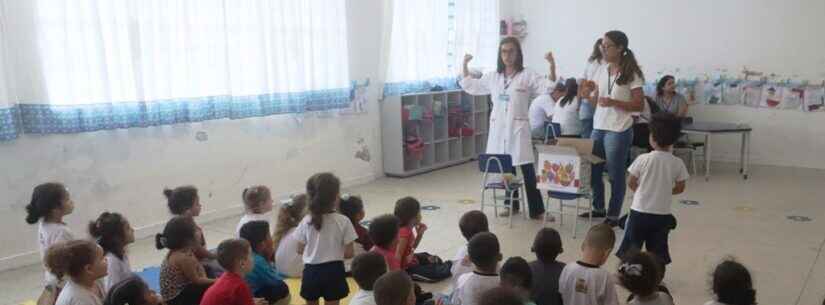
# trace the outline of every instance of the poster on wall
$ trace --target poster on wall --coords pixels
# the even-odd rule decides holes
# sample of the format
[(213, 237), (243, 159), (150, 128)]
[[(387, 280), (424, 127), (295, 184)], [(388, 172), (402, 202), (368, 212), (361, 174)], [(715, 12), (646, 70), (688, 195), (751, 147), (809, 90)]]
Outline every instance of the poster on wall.
[(805, 89), (800, 83), (796, 85), (789, 85), (785, 87), (783, 96), (782, 97), (782, 101), (779, 108), (789, 110), (794, 110), (799, 109), (802, 105), (804, 99)]
[(784, 88), (781, 84), (773, 83), (769, 83), (763, 87), (761, 100), (760, 107), (767, 108), (777, 109), (780, 105), (782, 101), (782, 97)]
[(679, 80), (676, 85), (676, 92), (680, 94), (687, 99), (689, 103), (696, 103), (696, 98), (695, 89), (697, 81), (695, 80), (685, 81), (687, 80)]
[(804, 100), (804, 105), (803, 110), (807, 112), (818, 112), (825, 111), (825, 86), (820, 86), (816, 87), (807, 87), (805, 91)]
[(722, 94), (723, 90), (724, 80), (719, 79), (714, 81), (705, 83), (704, 92), (705, 104), (712, 105), (717, 105), (721, 104), (722, 100)]
[(763, 83), (759, 81), (747, 81), (741, 85), (742, 94), (741, 103), (742, 104), (748, 107), (753, 107), (755, 108), (760, 107), (761, 102), (762, 92)]
[(743, 90), (742, 81), (740, 80), (729, 80), (724, 84), (722, 100), (722, 104), (727, 105), (738, 105), (742, 103)]

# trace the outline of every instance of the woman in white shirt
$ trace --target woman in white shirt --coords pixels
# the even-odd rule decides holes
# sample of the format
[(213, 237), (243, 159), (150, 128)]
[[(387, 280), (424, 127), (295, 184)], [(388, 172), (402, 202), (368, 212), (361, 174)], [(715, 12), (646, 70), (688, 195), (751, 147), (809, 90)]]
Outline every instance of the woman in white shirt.
[[(526, 189), (530, 217), (535, 219), (544, 214), (544, 207), (540, 192), (536, 188), (536, 178), (534, 166), (534, 158), (528, 114), (529, 114), (530, 97), (546, 92), (555, 78), (555, 66), (552, 55), (549, 51), (544, 57), (550, 64), (550, 74), (549, 79), (524, 68), (522, 50), (518, 39), (511, 37), (506, 37), (500, 41), (497, 70), (485, 73), (480, 79), (471, 78), (467, 64), (472, 60), (472, 55), (465, 55), (463, 70), (463, 78), (458, 84), (468, 93), (474, 95), (491, 95), (493, 107), (491, 111), (487, 147), (487, 154), (507, 154), (512, 156), (513, 165), (521, 168)], [(511, 211), (518, 212), (519, 205), (515, 205)]]
[(578, 115), (580, 104), (578, 96), (578, 87), (575, 78), (570, 78), (565, 81), (564, 88), (564, 94), (561, 98), (557, 100), (556, 105), (557, 106), (552, 119), (552, 123), (560, 125), (560, 130), (555, 131), (562, 136), (573, 137), (580, 137), (582, 125)]
[[(611, 31), (604, 34), (602, 48), (606, 65), (594, 73), (593, 81), (588, 81), (583, 89), (585, 96), (590, 96), (590, 103), (597, 101), (592, 138), (594, 142), (594, 154), (607, 160), (592, 167), (593, 208), (592, 217), (607, 217), (605, 223), (617, 227), (626, 189), (625, 173), (633, 136), (633, 120), (632, 113), (643, 111), (643, 87), (644, 81), (643, 74), (632, 51), (628, 48), (629, 40), (622, 31)], [(607, 169), (611, 183), (611, 196), (608, 209), (605, 214), (605, 205), (604, 182), (601, 175)], [(587, 213), (580, 216), (588, 216)]]
[[(590, 138), (593, 130), (593, 118), (595, 111), (595, 106), (583, 97), (581, 100), (579, 111), (579, 117), (582, 126), (581, 131), (581, 138)], [(603, 57), (603, 53), (601, 49), (602, 42), (602, 38), (598, 38), (594, 45), (592, 53), (588, 59), (582, 80), (592, 80), (596, 71), (599, 71), (604, 64)]]
[(546, 126), (549, 124), (554, 111), (554, 102), (549, 94), (542, 94), (533, 100), (529, 108), (529, 119), (532, 137), (535, 139), (545, 139)]

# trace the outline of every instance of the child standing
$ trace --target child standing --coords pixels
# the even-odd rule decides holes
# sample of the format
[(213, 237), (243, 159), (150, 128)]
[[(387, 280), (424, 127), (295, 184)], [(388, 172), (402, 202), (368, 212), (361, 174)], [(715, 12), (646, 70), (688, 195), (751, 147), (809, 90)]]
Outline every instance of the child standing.
[(358, 196), (344, 195), (341, 199), (339, 209), (340, 213), (349, 218), (353, 226), (358, 237), (356, 240), (355, 255), (357, 255), (368, 251), (373, 248), (373, 243), (366, 228), (359, 223), (365, 218), (364, 206), (362, 199)]
[(375, 303), (378, 305), (411, 305), (415, 304), (415, 299), (414, 286), (410, 277), (404, 271), (393, 271), (383, 275), (377, 279), (374, 285), (374, 289)]
[(660, 268), (655, 256), (646, 252), (639, 252), (628, 256), (618, 269), (618, 275), (619, 283), (631, 293), (628, 303), (630, 305), (674, 305), (672, 297), (667, 293), (658, 291)]
[(276, 250), (275, 257), (275, 262), (277, 270), (289, 278), (299, 278), (303, 275), (304, 265), (302, 257), (298, 252), (298, 241), (295, 235), (295, 229), (301, 221), (306, 216), (306, 195), (302, 194), (290, 198), (288, 201), (282, 203), (279, 209), (277, 222), (273, 236), (273, 242)]
[(398, 259), (394, 250), (397, 244), (399, 227), (399, 222), (398, 218), (390, 214), (375, 217), (369, 226), (369, 232), (371, 239), (374, 243), (374, 247), (370, 251), (380, 255), (384, 258), (390, 271), (394, 271), (401, 270), (401, 260)]
[(140, 277), (132, 276), (116, 284), (109, 289), (103, 305), (159, 305), (163, 303), (160, 296), (150, 289), (144, 281)]
[(409, 197), (405, 197), (398, 200), (396, 204), (394, 213), (400, 222), (397, 245), (395, 250), (397, 259), (401, 261), (401, 267), (409, 273), (413, 279), (428, 282), (435, 282), (451, 277), (451, 272), (452, 262), (441, 262), (440, 258), (426, 254), (420, 255), (422, 259), (418, 258), (414, 251), (418, 246), (424, 235), (428, 227), (422, 222), (420, 204), (415, 198)]
[(618, 305), (618, 300), (613, 277), (608, 271), (600, 268), (607, 260), (611, 253), (615, 242), (615, 234), (610, 224), (600, 224), (590, 228), (582, 245), (582, 257), (579, 262), (568, 264), (563, 270), (559, 279), (559, 291), (565, 305)]
[(353, 242), (357, 239), (357, 235), (349, 219), (335, 212), (340, 198), (340, 180), (331, 173), (318, 173), (309, 178), (306, 189), (308, 197), (310, 214), (303, 219), (296, 229), (296, 238), (299, 242), (298, 251), (303, 255), (304, 269), (300, 294), (306, 300), (308, 305), (317, 305), (320, 298), (324, 298), (325, 304), (332, 305), (337, 305), (339, 300), (347, 296), (349, 292), (343, 260), (352, 257), (353, 251)]
[(104, 212), (99, 216), (97, 220), (89, 223), (88, 229), (90, 236), (96, 239), (99, 246), (104, 250), (108, 264), (108, 268), (107, 275), (104, 280), (105, 287), (107, 291), (116, 284), (124, 280), (133, 276), (126, 250), (126, 246), (134, 242), (134, 232), (127, 219), (120, 214), (116, 213)]
[(625, 234), (620, 247), (616, 254), (620, 258), (624, 257), (631, 249), (638, 251), (644, 246), (648, 251), (657, 255), (662, 264), (662, 276), (665, 272), (665, 266), (671, 262), (668, 243), (668, 233), (676, 227), (676, 220), (671, 211), (672, 195), (684, 193), (686, 181), (690, 177), (683, 161), (672, 154), (670, 150), (672, 146), (681, 135), (681, 121), (675, 115), (668, 113), (656, 113), (649, 124), (650, 132), (650, 142), (655, 150), (639, 156), (632, 164), (628, 170), (630, 177), (628, 184), (630, 189), (635, 192), (631, 209), (625, 228)]
[(192, 217), (176, 216), (167, 223), (162, 234), (156, 235), (156, 248), (161, 249), (166, 248), (170, 250), (161, 264), (160, 277), (161, 296), (167, 305), (184, 305), (199, 304), (206, 289), (215, 282), (206, 276), (206, 272), (194, 253), (196, 248), (200, 246), (198, 237), (198, 231)]
[(756, 293), (750, 273), (745, 266), (731, 258), (728, 258), (717, 266), (713, 272), (712, 287), (712, 291), (716, 296), (716, 300), (708, 302), (704, 305), (756, 305)]
[(217, 250), (218, 260), (225, 271), (214, 284), (208, 288), (203, 297), (199, 305), (268, 305), (269, 303), (264, 299), (253, 300), (252, 292), (243, 279), (246, 274), (252, 270), (253, 265), (250, 247), (249, 243), (245, 240), (239, 239), (228, 239), (220, 243)]
[(208, 251), (206, 247), (206, 241), (204, 233), (201, 227), (195, 222), (195, 218), (200, 215), (202, 207), (200, 202), (197, 188), (193, 186), (182, 186), (174, 189), (164, 189), (163, 193), (167, 199), (167, 204), (170, 211), (173, 215), (188, 217), (192, 218), (195, 225), (197, 242), (192, 249), (194, 254), (203, 265), (207, 273), (210, 278), (215, 278), (220, 275), (223, 271), (216, 260), (216, 255)]
[(107, 268), (106, 258), (103, 249), (90, 241), (82, 240), (74, 240), (67, 242), (55, 244), (47, 250), (45, 262), (50, 271), (60, 280), (65, 275), (69, 275), (69, 280), (60, 292), (55, 305), (101, 305), (105, 290), (100, 279), (106, 276)]
[(289, 291), (287, 286), (278, 274), (277, 270), (273, 267), (274, 245), (271, 237), (268, 223), (264, 221), (254, 221), (244, 224), (240, 231), (240, 237), (249, 242), (253, 253), (254, 266), (250, 272), (246, 274), (246, 280), (252, 290), (253, 296), (266, 299), (271, 304), (281, 303), (282, 304), (288, 304), (289, 300)]
[(492, 233), (485, 232), (477, 234), (471, 238), (468, 247), (468, 252), (471, 260), (475, 267), (474, 271), (463, 275), (459, 277), (457, 285), (451, 297), (450, 304), (455, 305), (480, 305), (480, 300), (479, 295), (485, 291), (499, 286), (500, 280), (497, 273), (498, 265), (502, 258), (500, 251), (500, 246), (497, 237)]
[(559, 254), (563, 253), (562, 242), (559, 234), (554, 228), (543, 228), (537, 234), (533, 242), (532, 250), (536, 255), (537, 260), (530, 263), (530, 267), (533, 275), (533, 284), (531, 290), (531, 296), (537, 305), (561, 305), (561, 296), (559, 293), (559, 278), (562, 271), (565, 267), (565, 263), (560, 262), (556, 260)]
[[(27, 214), (26, 221), (29, 224), (38, 224), (38, 244), (41, 256), (41, 260), (45, 260), (46, 252), (52, 245), (73, 240), (74, 236), (68, 226), (63, 222), (63, 218), (73, 212), (74, 204), (67, 189), (63, 184), (57, 183), (44, 183), (35, 187), (32, 193), (32, 197), (30, 202), (26, 207)], [(57, 277), (46, 270), (45, 275), (46, 290), (52, 292), (56, 297), (58, 284)]]
[(531, 287), (533, 286), (533, 282), (532, 273), (529, 264), (521, 257), (511, 257), (501, 266), (500, 274), (501, 286), (513, 289), (524, 300), (523, 305), (537, 305), (530, 298)]
[[(459, 228), (463, 237), (468, 241), (474, 236), (479, 233), (485, 232), (489, 232), (489, 227), (488, 220), (485, 214), (478, 210), (472, 210), (463, 214), (459, 221)], [(468, 256), (468, 247), (465, 243), (457, 252), (452, 262), (451, 272), (453, 279), (453, 287), (457, 282), (458, 278), (462, 275), (473, 271), (474, 267)]]
[(272, 218), (271, 212), (273, 208), (273, 202), (269, 188), (261, 185), (245, 188), (242, 193), (242, 197), (245, 209), (245, 213), (240, 220), (236, 228), (236, 236), (240, 236), (241, 227), (245, 224), (252, 221), (264, 221), (269, 223)]
[(381, 276), (387, 272), (387, 265), (384, 259), (380, 254), (373, 252), (367, 252), (359, 255), (354, 258), (352, 262), (352, 275), (360, 289), (352, 298), (349, 303), (351, 305), (376, 305), (373, 289), (376, 280)]

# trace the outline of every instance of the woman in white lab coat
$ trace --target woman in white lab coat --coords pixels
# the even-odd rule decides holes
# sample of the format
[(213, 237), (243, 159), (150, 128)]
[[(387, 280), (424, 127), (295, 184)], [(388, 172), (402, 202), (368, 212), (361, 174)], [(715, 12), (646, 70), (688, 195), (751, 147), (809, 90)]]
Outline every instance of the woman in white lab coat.
[[(552, 55), (549, 51), (544, 57), (550, 64), (550, 74), (547, 78), (523, 67), (523, 55), (519, 41), (513, 37), (506, 37), (500, 41), (497, 71), (486, 72), (479, 80), (471, 77), (467, 66), (473, 55), (465, 55), (463, 71), (464, 78), (458, 83), (466, 92), (473, 95), (491, 95), (493, 105), (491, 113), (486, 153), (491, 154), (508, 154), (512, 157), (513, 165), (521, 168), (526, 189), (530, 217), (535, 219), (541, 217), (544, 213), (544, 207), (540, 192), (536, 188), (535, 162), (531, 138), (531, 131), (528, 117), (530, 100), (531, 96), (535, 96), (546, 92), (555, 79), (555, 66)], [(518, 213), (518, 204), (512, 210)]]

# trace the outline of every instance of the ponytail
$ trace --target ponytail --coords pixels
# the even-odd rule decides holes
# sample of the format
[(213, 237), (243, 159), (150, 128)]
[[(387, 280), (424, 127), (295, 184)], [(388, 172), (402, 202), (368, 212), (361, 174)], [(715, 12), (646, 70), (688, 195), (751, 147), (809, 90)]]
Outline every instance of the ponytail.
[(156, 249), (161, 250), (165, 248), (165, 237), (160, 233), (159, 233), (155, 235), (155, 243)]
[(89, 222), (88, 229), (90, 236), (96, 239), (97, 244), (101, 246), (106, 253), (112, 253), (120, 259), (124, 259), (127, 240), (126, 233), (126, 229), (127, 221), (122, 215), (117, 213), (103, 212), (96, 221)]
[(171, 213), (175, 215), (181, 215), (185, 212), (193, 207), (198, 197), (198, 191), (196, 187), (192, 186), (183, 186), (173, 189), (164, 188), (163, 193), (167, 200), (167, 204)]
[(27, 215), (25, 221), (29, 224), (35, 224), (42, 218), (48, 216), (51, 211), (61, 207), (63, 203), (68, 197), (68, 192), (63, 184), (51, 182), (49, 183), (44, 183), (36, 186), (33, 191), (30, 203), (26, 207)]
[(563, 107), (572, 101), (578, 94), (578, 86), (575, 78), (570, 78), (565, 81), (565, 86), (566, 94), (560, 101), (560, 105)]
[(323, 215), (335, 211), (334, 205), (340, 192), (340, 180), (331, 173), (320, 173), (312, 176), (307, 182), (307, 194), (309, 198), (309, 210), (311, 215), (310, 224), (318, 231), (322, 230), (323, 220)]
[(637, 76), (641, 78), (642, 82), (644, 79), (643, 73), (639, 66), (635, 56), (632, 50), (628, 48), (626, 48), (622, 56), (620, 66), (621, 70), (621, 74), (617, 80), (615, 84), (622, 85), (626, 85), (634, 81)]
[(62, 243), (58, 243), (48, 248), (44, 259), (47, 269), (59, 279), (63, 279), (64, 275), (77, 276), (81, 274), (86, 266), (93, 263), (96, 258), (96, 245), (90, 241), (84, 240), (74, 240)]
[(196, 226), (194, 221), (191, 217), (177, 216), (168, 221), (162, 233), (155, 236), (155, 244), (157, 249), (179, 250), (190, 246), (196, 243)]

